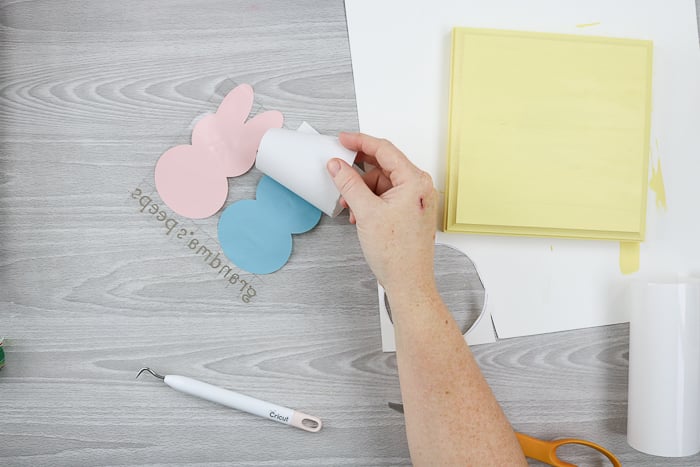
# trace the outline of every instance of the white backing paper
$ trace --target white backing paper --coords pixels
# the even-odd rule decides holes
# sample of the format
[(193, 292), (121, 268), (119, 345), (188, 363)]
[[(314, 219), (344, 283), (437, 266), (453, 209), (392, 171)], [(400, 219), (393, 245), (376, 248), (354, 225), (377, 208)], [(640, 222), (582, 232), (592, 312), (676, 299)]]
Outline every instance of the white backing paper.
[(334, 217), (343, 210), (339, 203), (340, 194), (329, 174), (326, 167), (327, 162), (333, 158), (339, 158), (352, 165), (357, 154), (343, 147), (335, 137), (310, 132), (302, 125), (298, 131), (276, 128), (268, 130), (262, 138), (257, 154), (256, 167), (264, 173), (328, 215)]
[[(700, 57), (694, 0), (619, 0), (613, 3), (605, 0), (494, 0), (489, 2), (472, 0), (345, 0), (360, 128), (363, 132), (391, 140), (411, 158), (414, 163), (431, 174), (440, 193), (445, 189), (450, 43), (451, 28), (461, 26), (646, 39), (654, 41), (653, 106), (650, 169), (660, 158), (666, 189), (667, 211), (657, 208), (654, 193), (649, 191), (646, 240), (641, 244), (641, 272), (671, 272), (690, 273), (700, 271), (700, 223), (697, 204), (700, 199)], [(607, 241), (446, 234), (439, 231), (436, 241), (450, 245), (466, 253), (478, 267), (485, 287), (489, 292), (488, 311), (493, 317), (498, 337), (511, 337), (618, 323), (629, 321), (629, 307), (624, 297), (629, 276), (624, 276), (619, 269), (619, 243)]]

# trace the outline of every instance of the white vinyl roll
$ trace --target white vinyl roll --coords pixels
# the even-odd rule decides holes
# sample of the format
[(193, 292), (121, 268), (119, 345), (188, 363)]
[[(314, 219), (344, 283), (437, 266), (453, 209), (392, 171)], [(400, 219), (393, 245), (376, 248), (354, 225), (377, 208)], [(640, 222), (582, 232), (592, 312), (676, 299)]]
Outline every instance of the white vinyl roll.
[(627, 437), (629, 445), (637, 450), (648, 454), (667, 457), (690, 456), (700, 451), (700, 280), (689, 278), (669, 278), (668, 280), (646, 281), (635, 284), (635, 304), (630, 319), (629, 356), (628, 417)]
[(352, 165), (357, 154), (341, 145), (336, 137), (277, 128), (266, 131), (260, 143), (256, 160), (256, 167), (264, 173), (328, 215), (334, 217), (342, 211), (339, 201), (340, 194), (326, 168), (327, 162), (333, 158), (339, 158)]

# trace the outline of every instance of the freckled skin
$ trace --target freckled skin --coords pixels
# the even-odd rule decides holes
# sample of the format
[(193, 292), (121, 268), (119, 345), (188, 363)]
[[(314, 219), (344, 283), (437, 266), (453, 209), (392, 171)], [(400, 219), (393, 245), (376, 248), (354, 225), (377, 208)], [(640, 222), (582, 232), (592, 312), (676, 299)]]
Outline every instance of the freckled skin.
[[(375, 167), (362, 176), (343, 161), (335, 158), (329, 162), (328, 169), (343, 198), (342, 203), (351, 210), (350, 222), (356, 224), (359, 239), (367, 262), (386, 292), (391, 307), (395, 333), (400, 384), (404, 405), (408, 443), (414, 465), (495, 465), (502, 466), (527, 465), (513, 430), (488, 386), (459, 329), (438, 293), (434, 278), (433, 263), (437, 218), (437, 195), (430, 176), (410, 163), (406, 156), (387, 141), (360, 134), (342, 133), (339, 141), (347, 148), (358, 152), (358, 162), (368, 162)], [(421, 277), (419, 282), (410, 278)]]

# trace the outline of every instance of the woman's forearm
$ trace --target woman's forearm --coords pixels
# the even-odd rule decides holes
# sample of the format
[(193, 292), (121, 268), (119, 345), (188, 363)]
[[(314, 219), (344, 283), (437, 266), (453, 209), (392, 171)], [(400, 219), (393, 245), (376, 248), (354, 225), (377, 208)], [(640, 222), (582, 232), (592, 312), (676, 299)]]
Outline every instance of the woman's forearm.
[(342, 202), (350, 208), (350, 222), (357, 225), (358, 238), (370, 267), (387, 292), (395, 328), (399, 374), (406, 418), (406, 427), (412, 460), (419, 465), (525, 465), (525, 461), (513, 431), (490, 390), (460, 332), (437, 292), (434, 280), (415, 284), (405, 280), (407, 275), (433, 278), (434, 251), (438, 198), (431, 177), (411, 163), (406, 156), (388, 141), (361, 134), (340, 134), (340, 141), (345, 147), (358, 153), (358, 161), (374, 166), (361, 176), (344, 161), (337, 159), (329, 161), (327, 169), (342, 196)]
[(419, 287), (405, 286), (387, 292), (394, 322), (398, 368), (405, 414), (407, 435), (412, 459), (415, 465), (483, 465), (486, 458), (489, 465), (526, 465), (525, 459), (509, 423), (492, 393), (459, 329), (439, 295), (434, 283)]

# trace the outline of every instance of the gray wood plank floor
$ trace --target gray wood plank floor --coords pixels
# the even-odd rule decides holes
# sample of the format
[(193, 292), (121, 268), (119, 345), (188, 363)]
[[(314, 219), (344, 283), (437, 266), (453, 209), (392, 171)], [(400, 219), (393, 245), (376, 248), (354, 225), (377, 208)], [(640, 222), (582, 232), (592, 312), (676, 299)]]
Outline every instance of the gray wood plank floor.
[[(324, 218), (314, 231), (294, 238), (294, 252), (288, 266), (269, 276), (240, 275), (257, 293), (248, 304), (241, 299), (242, 283), (230, 284), (138, 203), (151, 194), (154, 162), (172, 144), (187, 141), (191, 119), (213, 107), (212, 96), (230, 81), (251, 83), (256, 88), (258, 105), (283, 111), (290, 128), (305, 119), (323, 133), (358, 129), (343, 2), (205, 1), (24, 0), (0, 2), (0, 333), (7, 337), (7, 365), (0, 373), (0, 464), (5, 466), (148, 465), (404, 465), (409, 463), (402, 416), (387, 409), (386, 401), (400, 399), (394, 355), (381, 353), (376, 288), (347, 217)], [(628, 328), (622, 325), (503, 341), (473, 349), (516, 430), (547, 438), (574, 436), (601, 442), (618, 454), (625, 465), (700, 466), (700, 456), (670, 461), (643, 455), (625, 444)], [(321, 416), (326, 425), (319, 434), (309, 434), (176, 393), (150, 377), (134, 378), (141, 366), (151, 366), (161, 372), (188, 375)], [(193, 223), (160, 206), (178, 225), (217, 252), (216, 217)], [(252, 197), (260, 174), (255, 170), (230, 182), (229, 202)], [(578, 449), (565, 453), (584, 465), (602, 465), (600, 458)], [(481, 297), (476, 289), (454, 299), (479, 308)], [(473, 310), (459, 315), (464, 324), (473, 318)], [(453, 280), (448, 266), (443, 280)]]

